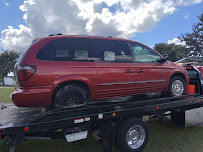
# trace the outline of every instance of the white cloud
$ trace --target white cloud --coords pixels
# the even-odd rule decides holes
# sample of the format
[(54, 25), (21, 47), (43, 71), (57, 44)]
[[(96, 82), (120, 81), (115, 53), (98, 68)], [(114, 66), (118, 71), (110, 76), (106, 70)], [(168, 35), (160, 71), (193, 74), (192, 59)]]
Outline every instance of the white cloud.
[(38, 37), (47, 36), (54, 33), (61, 33), (70, 35), (74, 34), (89, 35), (95, 35), (119, 37), (129, 38), (135, 36), (135, 33), (140, 32), (144, 32), (149, 31), (163, 18), (168, 15), (172, 14), (176, 9), (176, 4), (183, 5), (183, 1), (179, 0), (175, 2), (171, 0), (60, 0), (60, 2), (57, 0), (45, 0), (41, 1), (37, 0), (29, 0), (24, 2), (24, 4), (19, 7), (24, 13), (23, 17), (27, 26), (20, 25), (18, 29), (14, 29), (12, 26), (8, 26), (8, 29), (3, 30), (2, 33), (1, 44), (3, 48), (9, 50), (13, 49), (19, 51), (24, 49), (33, 39)]
[(185, 6), (189, 5), (198, 4), (202, 2), (203, 2), (203, 0), (177, 0), (176, 3), (177, 5), (181, 5)]
[(4, 0), (1, 1), (7, 6), (10, 6), (10, 4)]
[(151, 46), (149, 47), (153, 49), (154, 49), (154, 45), (153, 45)]
[(180, 42), (182, 41), (181, 40), (177, 38), (173, 38), (172, 40), (168, 40), (168, 44), (172, 44), (181, 45), (186, 45), (185, 41)]
[(25, 25), (19, 25), (19, 29), (15, 29), (11, 26), (8, 26), (8, 29), (6, 29), (1, 32), (2, 36), (1, 43), (2, 47), (6, 50), (14, 50), (21, 51), (31, 43), (34, 37), (33, 36), (30, 29), (29, 28), (24, 26)]
[(186, 19), (188, 19), (190, 15), (191, 14), (188, 14), (183, 17)]

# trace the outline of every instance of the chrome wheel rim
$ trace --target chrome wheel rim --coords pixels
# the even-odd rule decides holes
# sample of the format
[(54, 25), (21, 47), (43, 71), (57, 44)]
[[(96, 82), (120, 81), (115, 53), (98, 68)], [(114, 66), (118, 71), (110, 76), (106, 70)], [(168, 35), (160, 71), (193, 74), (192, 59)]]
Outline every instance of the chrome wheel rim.
[(143, 127), (139, 125), (134, 125), (136, 126), (131, 127), (128, 132), (127, 135), (126, 139), (127, 141), (128, 146), (133, 149), (137, 149), (144, 143), (145, 137), (145, 131)]
[(183, 85), (182, 81), (178, 80), (175, 80), (172, 85), (172, 91), (175, 96), (179, 96), (183, 94), (184, 89), (184, 85)]

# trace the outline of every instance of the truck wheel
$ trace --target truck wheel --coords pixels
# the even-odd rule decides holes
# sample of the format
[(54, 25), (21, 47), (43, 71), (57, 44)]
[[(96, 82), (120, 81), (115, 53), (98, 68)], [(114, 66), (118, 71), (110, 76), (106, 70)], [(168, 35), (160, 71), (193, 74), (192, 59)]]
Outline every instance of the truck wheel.
[(84, 103), (86, 99), (86, 95), (85, 90), (75, 85), (69, 85), (65, 86), (60, 89), (59, 89), (54, 98), (53, 105), (54, 109), (64, 107), (74, 107), (79, 105), (84, 104)]
[(120, 148), (125, 152), (138, 152), (145, 148), (145, 147), (147, 144), (149, 137), (149, 133), (148, 128), (144, 122), (139, 119), (135, 118), (131, 118), (126, 120), (120, 125), (120, 126), (117, 133), (117, 141)]
[(177, 96), (184, 95), (186, 91), (186, 83), (183, 78), (182, 78), (178, 76), (173, 76), (175, 77), (172, 77), (170, 81), (168, 90), (169, 96)]

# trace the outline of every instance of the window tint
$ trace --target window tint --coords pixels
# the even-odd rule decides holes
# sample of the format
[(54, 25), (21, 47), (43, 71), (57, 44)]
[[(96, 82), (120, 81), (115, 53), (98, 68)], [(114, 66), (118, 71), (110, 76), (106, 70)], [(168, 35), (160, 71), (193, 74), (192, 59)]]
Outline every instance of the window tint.
[(92, 44), (92, 48), (94, 53), (94, 61), (97, 62), (127, 62), (125, 63), (131, 62), (129, 63), (133, 62), (132, 56), (128, 46), (126, 42), (122, 41), (104, 40), (94, 39), (96, 40), (91, 40)]
[(26, 50), (21, 53), (20, 54), (20, 55), (17, 60), (16, 63), (19, 63), (22, 59), (26, 52), (30, 47), (29, 45), (29, 47), (25, 49)]
[(56, 54), (56, 57), (69, 57), (70, 55), (69, 54), (69, 50), (55, 50)]
[(32, 44), (29, 45), (24, 51), (20, 53), (20, 55), (17, 60), (16, 63), (19, 63), (22, 59), (25, 54), (29, 48), (31, 48), (33, 44), (34, 44), (39, 41), (37, 40), (39, 39), (37, 39), (33, 41)]
[(88, 51), (86, 50), (75, 50), (75, 55), (74, 56), (78, 58), (82, 57), (86, 58), (84, 57), (88, 58)]
[(149, 48), (141, 44), (137, 43), (132, 43), (132, 42), (130, 43), (133, 51), (133, 53), (135, 57), (136, 62), (151, 63), (157, 63), (159, 59), (160, 60), (161, 59), (160, 55), (155, 52)]
[(61, 39), (58, 39), (51, 41), (44, 46), (38, 53), (37, 56), (38, 59), (45, 60), (67, 60), (88, 61), (92, 61), (92, 55), (90, 51), (89, 50), (88, 39), (80, 38), (65, 38)]

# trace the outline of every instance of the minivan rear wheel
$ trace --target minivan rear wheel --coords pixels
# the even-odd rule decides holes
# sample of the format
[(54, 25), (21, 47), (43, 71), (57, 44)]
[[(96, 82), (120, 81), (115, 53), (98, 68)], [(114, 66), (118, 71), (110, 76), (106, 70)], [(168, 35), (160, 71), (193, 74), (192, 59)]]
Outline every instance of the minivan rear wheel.
[(184, 95), (186, 92), (186, 83), (184, 79), (182, 77), (178, 76), (173, 76), (175, 77), (172, 77), (170, 81), (169, 86), (168, 92), (170, 96), (177, 96)]
[(54, 98), (53, 105), (54, 109), (64, 107), (74, 107), (84, 104), (86, 99), (86, 95), (85, 90), (75, 85), (68, 85), (66, 86), (65, 86), (59, 89), (57, 93), (56, 93)]

